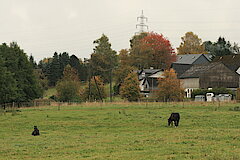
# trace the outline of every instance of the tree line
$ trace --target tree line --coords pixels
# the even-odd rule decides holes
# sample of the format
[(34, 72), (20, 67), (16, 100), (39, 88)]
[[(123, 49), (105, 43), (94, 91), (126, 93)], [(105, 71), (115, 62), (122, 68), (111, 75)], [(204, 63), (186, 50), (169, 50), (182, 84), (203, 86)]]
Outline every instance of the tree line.
[(36, 78), (33, 66), (27, 56), (25, 52), (14, 42), (13, 42), (8, 45), (4, 42), (0, 47), (0, 103), (3, 103), (18, 102), (16, 103), (29, 101), (42, 96), (43, 92), (43, 91), (37, 78)]
[[(232, 44), (223, 37), (219, 37), (216, 42), (207, 41), (203, 42), (197, 35), (192, 32), (187, 32), (181, 39), (182, 41), (176, 53), (169, 40), (161, 34), (152, 32), (148, 33), (143, 33), (133, 36), (130, 40), (130, 48), (120, 50), (118, 54), (112, 47), (108, 37), (103, 34), (100, 38), (93, 41), (94, 47), (90, 59), (80, 59), (74, 55), (70, 56), (68, 52), (59, 53), (55, 52), (52, 57), (40, 60), (38, 64), (35, 62), (33, 56), (28, 57), (20, 47), (14, 42), (9, 45), (3, 43), (0, 47), (0, 75), (1, 93), (0, 103), (28, 101), (42, 97), (43, 91), (49, 87), (56, 87), (58, 92), (55, 98), (62, 101), (77, 100), (86, 101), (101, 100), (107, 97), (106, 91), (104, 89), (104, 84), (110, 83), (110, 96), (120, 94), (122, 98), (126, 98), (130, 101), (137, 101), (140, 97), (139, 85), (137, 79), (136, 70), (153, 67), (153, 68), (166, 70), (166, 76), (175, 81), (176, 79), (170, 68), (172, 62), (176, 61), (176, 54), (196, 54), (200, 53), (211, 54), (212, 57), (233, 54), (239, 54), (239, 48), (236, 43)], [(163, 95), (159, 94), (158, 99), (163, 99)], [(161, 83), (168, 83), (161, 79)], [(164, 89), (164, 86), (159, 86), (160, 89)], [(170, 94), (165, 96), (171, 99)], [(179, 96), (182, 90), (179, 88)]]

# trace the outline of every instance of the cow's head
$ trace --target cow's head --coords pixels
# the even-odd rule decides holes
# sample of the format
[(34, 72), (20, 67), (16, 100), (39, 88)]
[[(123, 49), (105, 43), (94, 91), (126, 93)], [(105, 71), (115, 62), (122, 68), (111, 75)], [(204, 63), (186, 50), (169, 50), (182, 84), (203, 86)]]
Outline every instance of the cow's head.
[(172, 121), (170, 117), (168, 120), (168, 126), (170, 126), (170, 123), (171, 125), (173, 121)]

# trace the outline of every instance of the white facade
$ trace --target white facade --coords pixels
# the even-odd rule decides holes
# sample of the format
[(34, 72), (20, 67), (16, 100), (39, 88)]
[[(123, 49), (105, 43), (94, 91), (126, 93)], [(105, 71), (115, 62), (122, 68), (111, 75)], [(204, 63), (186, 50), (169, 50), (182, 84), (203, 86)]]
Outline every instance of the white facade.
[(191, 98), (192, 91), (195, 89), (198, 89), (199, 87), (199, 78), (190, 78), (186, 79), (180, 79), (183, 89), (184, 88), (186, 95), (187, 98)]

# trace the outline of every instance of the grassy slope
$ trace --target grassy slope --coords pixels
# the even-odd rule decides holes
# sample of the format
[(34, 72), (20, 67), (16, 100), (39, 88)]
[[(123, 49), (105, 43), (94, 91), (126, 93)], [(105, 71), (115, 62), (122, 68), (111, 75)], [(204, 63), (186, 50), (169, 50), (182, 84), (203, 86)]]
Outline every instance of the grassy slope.
[[(121, 159), (125, 160), (132, 159), (138, 160), (173, 159), (207, 159), (211, 160), (216, 159), (240, 159), (240, 134), (239, 130), (240, 126), (240, 112), (232, 111), (228, 109), (240, 104), (223, 104), (218, 108), (212, 104), (203, 103), (193, 104), (172, 103), (172, 104), (155, 103), (143, 104), (134, 103), (104, 104), (93, 103), (79, 106), (70, 106), (62, 107), (59, 111), (57, 107), (29, 108), (21, 109), (18, 115), (12, 116), (10, 112), (5, 115), (0, 116), (0, 159), (101, 159)], [(168, 117), (172, 111), (181, 113), (180, 127), (176, 128), (166, 126)], [(34, 125), (38, 125), (41, 135), (35, 137), (30, 135)]]
[(48, 90), (44, 91), (44, 93), (43, 98), (48, 99), (52, 96), (55, 95), (56, 95), (57, 91), (56, 88), (49, 88)]

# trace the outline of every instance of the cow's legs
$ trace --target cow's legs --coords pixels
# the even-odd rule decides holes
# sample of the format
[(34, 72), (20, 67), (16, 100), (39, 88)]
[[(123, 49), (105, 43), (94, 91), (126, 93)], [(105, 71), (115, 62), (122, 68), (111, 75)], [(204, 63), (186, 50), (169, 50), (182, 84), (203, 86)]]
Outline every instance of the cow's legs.
[(176, 128), (179, 124), (179, 120), (176, 120), (175, 123)]

